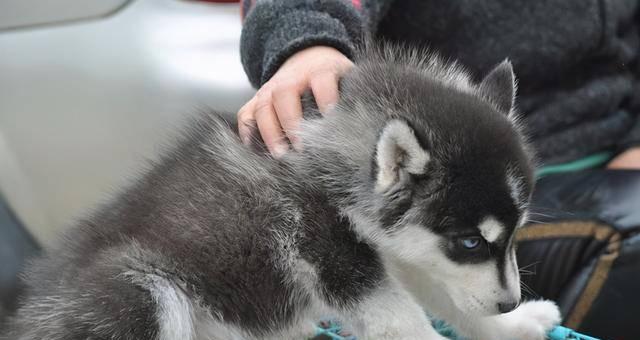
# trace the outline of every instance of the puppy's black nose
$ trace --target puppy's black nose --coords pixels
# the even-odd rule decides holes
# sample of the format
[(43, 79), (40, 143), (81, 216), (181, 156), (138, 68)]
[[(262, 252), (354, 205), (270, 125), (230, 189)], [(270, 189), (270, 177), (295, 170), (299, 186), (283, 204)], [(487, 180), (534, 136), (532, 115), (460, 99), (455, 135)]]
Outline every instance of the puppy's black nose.
[(507, 313), (513, 310), (518, 306), (518, 302), (509, 302), (505, 303), (498, 303), (498, 309), (500, 313)]

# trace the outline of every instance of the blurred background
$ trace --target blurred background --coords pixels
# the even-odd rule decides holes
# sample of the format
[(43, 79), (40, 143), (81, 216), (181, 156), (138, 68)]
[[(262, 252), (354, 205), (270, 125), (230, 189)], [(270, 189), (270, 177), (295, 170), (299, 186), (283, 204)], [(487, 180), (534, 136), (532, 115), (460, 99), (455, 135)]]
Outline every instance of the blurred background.
[(16, 292), (15, 274), (26, 257), (30, 256), (71, 224), (73, 220), (123, 184), (149, 159), (153, 159), (188, 116), (206, 107), (233, 114), (253, 93), (241, 65), (238, 46), (241, 28), (239, 4), (228, 1), (168, 0), (103, 0), (99, 1), (67, 0), (40, 1), (34, 0), (2, 0), (0, 4), (0, 298), (4, 304), (11, 304)]

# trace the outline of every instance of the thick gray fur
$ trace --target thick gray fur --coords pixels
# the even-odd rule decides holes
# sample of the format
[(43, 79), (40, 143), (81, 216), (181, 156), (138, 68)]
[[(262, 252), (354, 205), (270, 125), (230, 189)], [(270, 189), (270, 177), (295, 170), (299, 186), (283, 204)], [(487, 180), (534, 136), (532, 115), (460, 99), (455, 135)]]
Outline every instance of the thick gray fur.
[[(341, 80), (341, 100), (334, 111), (325, 117), (305, 120), (299, 132), (303, 142), (303, 151), (290, 153), (281, 161), (243, 146), (233, 129), (216, 114), (204, 114), (192, 123), (178, 144), (133, 184), (78, 223), (48, 255), (34, 262), (24, 275), (28, 286), (20, 307), (4, 331), (7, 339), (75, 340), (84, 339), (191, 339), (296, 338), (326, 312), (341, 318), (365, 338), (437, 338), (422, 311), (403, 287), (401, 277), (393, 274), (383, 241), (415, 223), (442, 242), (433, 252), (445, 252), (452, 264), (494, 261), (511, 249), (512, 234), (526, 206), (532, 186), (531, 165), (521, 135), (513, 123), (513, 107), (505, 104), (504, 93), (514, 94), (513, 82), (500, 89), (504, 77), (485, 86), (473, 83), (461, 68), (420, 52), (371, 48), (361, 53), (354, 69)], [(400, 172), (392, 190), (376, 191), (376, 146), (386, 124), (393, 119), (407, 124), (431, 158), (419, 174)], [(448, 248), (456, 232), (475, 231), (480, 218), (490, 214), (506, 226), (507, 233), (489, 259), (475, 260)], [(509, 63), (501, 68), (513, 77)]]

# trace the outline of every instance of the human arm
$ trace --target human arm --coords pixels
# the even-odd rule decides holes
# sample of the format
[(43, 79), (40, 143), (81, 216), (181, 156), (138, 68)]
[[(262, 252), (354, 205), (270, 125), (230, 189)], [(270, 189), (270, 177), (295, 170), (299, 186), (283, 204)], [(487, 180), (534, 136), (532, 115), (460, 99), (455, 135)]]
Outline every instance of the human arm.
[(243, 4), (244, 24), (241, 40), (241, 57), (244, 68), (253, 86), (259, 89), (255, 96), (238, 112), (238, 122), (239, 132), (244, 142), (248, 143), (255, 131), (259, 131), (270, 152), (277, 158), (289, 149), (287, 139), (296, 144), (294, 131), (302, 115), (300, 96), (305, 90), (311, 90), (321, 111), (326, 112), (338, 99), (338, 79), (353, 65), (350, 59), (366, 33), (370, 35), (392, 1), (310, 0), (251, 1), (245, 0)]

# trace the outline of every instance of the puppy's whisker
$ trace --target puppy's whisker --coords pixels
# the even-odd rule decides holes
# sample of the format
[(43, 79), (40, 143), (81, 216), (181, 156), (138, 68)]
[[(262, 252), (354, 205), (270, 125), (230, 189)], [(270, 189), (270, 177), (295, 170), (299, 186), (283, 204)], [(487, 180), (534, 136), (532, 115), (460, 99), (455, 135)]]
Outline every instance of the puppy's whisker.
[(529, 212), (541, 213), (541, 211), (554, 212), (560, 212), (560, 210), (559, 209), (542, 206), (531, 206), (530, 209), (531, 211)]
[(534, 262), (533, 262), (524, 266), (520, 267), (519, 270), (525, 270), (542, 262), (540, 261), (536, 261)]
[(534, 290), (525, 283), (522, 280), (521, 282), (521, 286), (524, 291), (529, 294), (535, 297), (536, 299), (540, 297)]
[(538, 212), (535, 212), (529, 211), (528, 214), (531, 215), (539, 216), (543, 217), (552, 218), (555, 216), (551, 215)]
[(528, 219), (527, 219), (526, 223), (530, 223), (543, 224), (548, 224), (550, 223), (545, 221), (535, 220), (530, 218)]

